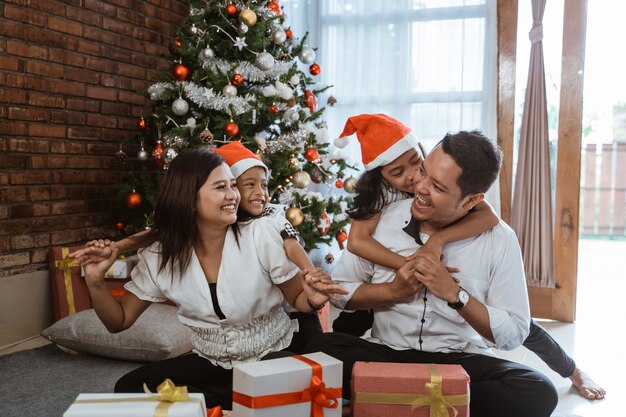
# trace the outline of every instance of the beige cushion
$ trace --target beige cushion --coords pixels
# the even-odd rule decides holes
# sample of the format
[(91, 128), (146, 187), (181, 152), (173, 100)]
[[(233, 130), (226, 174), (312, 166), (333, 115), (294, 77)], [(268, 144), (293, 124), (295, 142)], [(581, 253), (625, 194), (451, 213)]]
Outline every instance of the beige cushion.
[(141, 362), (150, 362), (162, 360), (182, 355), (192, 350), (192, 331), (178, 320), (175, 307), (168, 305), (154, 303), (138, 319), (132, 327), (122, 332), (113, 334), (108, 331), (98, 318), (93, 309), (84, 310), (73, 315), (65, 317), (43, 331), (41, 335), (63, 348), (83, 353), (116, 359)]

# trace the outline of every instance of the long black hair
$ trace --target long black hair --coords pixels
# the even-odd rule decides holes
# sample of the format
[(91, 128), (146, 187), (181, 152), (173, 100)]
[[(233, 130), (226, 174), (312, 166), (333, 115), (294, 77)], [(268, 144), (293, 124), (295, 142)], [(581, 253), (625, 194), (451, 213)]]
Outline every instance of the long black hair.
[[(176, 268), (182, 277), (190, 262), (193, 246), (198, 236), (195, 208), (198, 191), (207, 180), (212, 171), (224, 162), (224, 158), (204, 147), (183, 149), (170, 164), (160, 188), (155, 204), (154, 224), (149, 232), (136, 238), (140, 242), (152, 242), (157, 239), (161, 245), (159, 272), (163, 271), (169, 264), (173, 275)], [(235, 222), (232, 226), (236, 237), (239, 230)]]
[(355, 220), (368, 219), (378, 213), (388, 204), (387, 197), (393, 189), (382, 176), (382, 167), (377, 167), (362, 174), (358, 180), (355, 187), (356, 196), (353, 200), (352, 207), (347, 212), (350, 217)]

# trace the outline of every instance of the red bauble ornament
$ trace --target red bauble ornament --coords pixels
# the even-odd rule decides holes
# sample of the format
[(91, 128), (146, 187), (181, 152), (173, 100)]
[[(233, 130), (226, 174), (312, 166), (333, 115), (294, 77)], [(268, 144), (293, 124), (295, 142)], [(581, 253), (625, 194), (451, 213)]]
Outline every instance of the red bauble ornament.
[(154, 148), (152, 152), (152, 156), (155, 164), (158, 168), (163, 168), (164, 166), (164, 162), (163, 157), (164, 147), (161, 141), (157, 139), (157, 141)]
[(276, 114), (279, 110), (279, 109), (278, 105), (274, 104), (272, 104), (269, 108), (269, 112), (273, 114)]
[(147, 126), (147, 124), (144, 118), (142, 117), (141, 117), (137, 124), (137, 127), (142, 130), (145, 130)]
[(287, 104), (288, 107), (293, 107), (295, 104), (295, 97), (294, 99), (293, 97), (289, 99), (286, 104)]
[(232, 4), (228, 4), (226, 7), (226, 11), (229, 17), (235, 17), (237, 14), (237, 10), (238, 12), (236, 5)]
[(131, 209), (135, 209), (141, 206), (142, 201), (142, 197), (140, 193), (136, 192), (133, 188), (133, 191), (126, 196), (125, 200), (125, 204)]
[(320, 169), (316, 166), (314, 166), (311, 171), (310, 177), (312, 182), (317, 184), (321, 183), (322, 179), (322, 173)]
[(286, 38), (287, 40), (291, 40), (293, 36), (293, 33), (291, 29), (290, 28), (286, 28), (288, 29), (285, 29)]
[(317, 104), (317, 99), (313, 93), (309, 90), (305, 90), (305, 104), (309, 109), (312, 113), (315, 112)]
[(321, 68), (316, 62), (309, 67), (309, 73), (315, 76), (319, 75), (321, 71)]
[(236, 73), (232, 75), (231, 79), (231, 83), (236, 86), (240, 86), (243, 83), (244, 79), (242, 75), (238, 73)]
[(273, 1), (269, 1), (266, 5), (266, 7), (270, 10), (276, 14), (274, 15), (280, 15), (281, 11), (280, 7), (277, 3)]
[(173, 55), (177, 54), (178, 51), (177, 50), (181, 45), (182, 47), (182, 42), (178, 39), (174, 39), (173, 41), (168, 47), (169, 52)]
[(186, 80), (190, 73), (190, 69), (181, 63), (177, 63), (172, 70), (172, 74), (174, 78), (178, 81), (182, 81)]
[(338, 179), (337, 181), (336, 179), (335, 186), (338, 188), (342, 188), (343, 186), (343, 181), (340, 179)]
[(224, 130), (225, 134), (229, 137), (233, 137), (233, 136), (237, 135), (239, 129), (238, 125), (231, 120), (231, 121), (226, 124)]
[(346, 231), (342, 229), (336, 234), (335, 238), (337, 241), (340, 249), (343, 250), (344, 248), (344, 242), (348, 239), (348, 235)]
[(318, 220), (316, 224), (317, 229), (321, 236), (325, 236), (329, 231), (331, 226), (331, 222), (327, 212), (324, 211), (321, 216)]
[(118, 221), (116, 224), (116, 229), (122, 231), (125, 227), (125, 223), (121, 221)]
[(319, 158), (319, 154), (317, 150), (315, 148), (311, 146), (312, 147), (307, 148), (305, 152), (304, 153), (305, 158), (310, 162), (313, 162), (318, 160)]

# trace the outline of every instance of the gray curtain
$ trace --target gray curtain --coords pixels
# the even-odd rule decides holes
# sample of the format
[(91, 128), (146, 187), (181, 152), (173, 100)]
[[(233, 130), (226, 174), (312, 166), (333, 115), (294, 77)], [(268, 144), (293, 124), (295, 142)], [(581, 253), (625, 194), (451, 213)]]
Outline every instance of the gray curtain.
[(544, 63), (542, 37), (543, 39), (542, 21), (547, 0), (532, 0), (533, 26), (529, 34), (531, 44), (530, 61), (520, 137), (517, 168), (511, 216), (511, 225), (517, 234), (523, 255), (528, 285), (555, 288), (553, 234), (550, 168), (550, 158)]

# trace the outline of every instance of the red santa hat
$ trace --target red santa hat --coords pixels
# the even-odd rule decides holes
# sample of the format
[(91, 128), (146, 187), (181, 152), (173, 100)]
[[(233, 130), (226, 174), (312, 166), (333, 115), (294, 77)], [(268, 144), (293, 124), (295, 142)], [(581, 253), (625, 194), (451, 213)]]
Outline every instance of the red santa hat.
[(266, 165), (262, 161), (260, 157), (245, 147), (243, 145), (240, 141), (233, 141), (218, 148), (214, 148), (213, 151), (221, 156), (229, 166), (234, 177), (237, 178), (250, 168), (258, 166), (265, 169), (266, 173), (269, 171)]
[(367, 171), (377, 167), (385, 165), (393, 161), (407, 151), (418, 146), (418, 140), (410, 133), (411, 129), (392, 117), (382, 114), (362, 114), (348, 118), (343, 131), (340, 136), (334, 143), (338, 146), (345, 145), (346, 139), (340, 139), (356, 133), (361, 146), (362, 161)]

